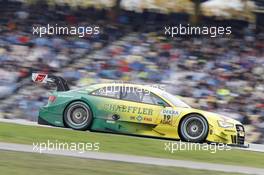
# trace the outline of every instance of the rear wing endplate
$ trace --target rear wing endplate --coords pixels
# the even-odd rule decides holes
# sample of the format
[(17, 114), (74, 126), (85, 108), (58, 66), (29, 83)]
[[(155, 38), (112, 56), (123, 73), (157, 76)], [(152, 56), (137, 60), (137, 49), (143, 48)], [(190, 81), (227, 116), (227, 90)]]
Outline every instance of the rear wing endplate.
[(32, 73), (32, 78), (33, 82), (45, 84), (50, 84), (48, 83), (55, 84), (57, 88), (57, 91), (66, 91), (70, 90), (66, 80), (59, 76), (50, 75), (41, 73)]

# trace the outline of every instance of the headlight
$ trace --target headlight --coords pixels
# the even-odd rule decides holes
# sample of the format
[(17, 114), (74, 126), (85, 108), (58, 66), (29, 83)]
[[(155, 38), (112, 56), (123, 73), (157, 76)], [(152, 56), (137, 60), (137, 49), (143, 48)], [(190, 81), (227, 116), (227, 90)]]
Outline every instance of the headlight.
[(219, 120), (218, 121), (218, 125), (223, 128), (230, 128), (234, 127), (234, 124), (232, 123)]

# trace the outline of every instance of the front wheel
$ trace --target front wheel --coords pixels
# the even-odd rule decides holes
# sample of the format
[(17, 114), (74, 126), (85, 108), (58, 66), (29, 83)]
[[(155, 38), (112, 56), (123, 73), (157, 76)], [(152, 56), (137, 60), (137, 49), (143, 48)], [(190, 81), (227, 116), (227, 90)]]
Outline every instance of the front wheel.
[(64, 113), (64, 120), (66, 125), (71, 128), (77, 130), (86, 130), (90, 127), (92, 120), (92, 113), (88, 105), (87, 105), (83, 102), (73, 102), (67, 107)]
[(190, 114), (190, 115), (184, 118), (181, 123), (180, 128), (180, 133), (182, 140), (190, 142), (194, 142), (199, 143), (204, 142), (207, 136), (208, 132), (208, 125), (207, 121), (203, 117), (198, 114)]

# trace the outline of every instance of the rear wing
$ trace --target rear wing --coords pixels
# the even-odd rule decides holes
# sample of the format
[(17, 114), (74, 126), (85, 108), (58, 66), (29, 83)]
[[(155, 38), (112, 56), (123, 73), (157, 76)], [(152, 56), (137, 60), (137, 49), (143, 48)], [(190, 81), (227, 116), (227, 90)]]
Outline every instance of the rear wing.
[(33, 82), (35, 82), (45, 84), (55, 84), (57, 88), (57, 91), (66, 91), (70, 90), (66, 80), (59, 76), (50, 75), (41, 73), (32, 73), (32, 78)]

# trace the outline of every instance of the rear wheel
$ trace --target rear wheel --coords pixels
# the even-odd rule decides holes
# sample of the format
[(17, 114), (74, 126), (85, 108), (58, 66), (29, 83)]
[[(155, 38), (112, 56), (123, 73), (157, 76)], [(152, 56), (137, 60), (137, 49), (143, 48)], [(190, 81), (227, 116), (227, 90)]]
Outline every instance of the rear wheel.
[(200, 142), (198, 143), (205, 141), (206, 138), (208, 133), (208, 124), (206, 120), (201, 115), (197, 114), (190, 114), (190, 115), (184, 118), (181, 123), (180, 128), (180, 133), (182, 140), (190, 142)]
[(86, 130), (90, 127), (92, 120), (92, 113), (88, 105), (87, 105), (83, 102), (72, 102), (66, 109), (64, 115), (64, 120), (66, 125), (73, 129), (78, 130)]

